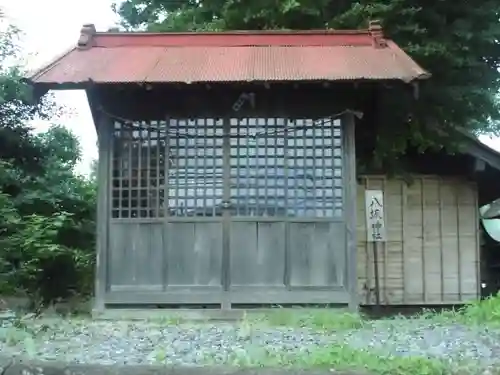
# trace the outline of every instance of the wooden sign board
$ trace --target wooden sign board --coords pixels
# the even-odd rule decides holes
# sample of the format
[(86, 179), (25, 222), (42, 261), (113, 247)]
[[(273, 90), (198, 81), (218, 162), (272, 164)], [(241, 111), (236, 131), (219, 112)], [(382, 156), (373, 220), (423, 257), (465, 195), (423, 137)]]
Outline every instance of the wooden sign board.
[(365, 190), (365, 207), (366, 217), (367, 239), (368, 242), (386, 242), (386, 234), (384, 210), (383, 190)]

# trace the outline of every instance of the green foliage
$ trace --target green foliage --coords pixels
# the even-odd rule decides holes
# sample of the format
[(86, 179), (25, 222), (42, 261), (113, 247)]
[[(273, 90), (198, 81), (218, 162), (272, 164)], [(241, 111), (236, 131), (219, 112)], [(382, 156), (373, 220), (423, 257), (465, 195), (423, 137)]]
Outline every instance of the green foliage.
[[(362, 350), (353, 348), (347, 345), (337, 344), (330, 344), (323, 347), (310, 350), (303, 353), (285, 352), (276, 351), (257, 347), (251, 351), (240, 350), (232, 353), (224, 363), (229, 366), (253, 368), (287, 368), (293, 371), (300, 369), (322, 369), (333, 372), (379, 375), (403, 375), (412, 374), (435, 375), (445, 375), (454, 373), (444, 361), (430, 358), (415, 356), (408, 357), (398, 356), (389, 356), (385, 353), (380, 353), (374, 350)], [(156, 354), (156, 360), (163, 361), (164, 357), (164, 350), (160, 349)], [(214, 357), (204, 359), (207, 365), (214, 364)]]
[(97, 181), (98, 171), (98, 160), (94, 160), (91, 162), (90, 169), (90, 176), (89, 176), (92, 181)]
[(37, 301), (47, 303), (59, 298), (69, 297), (73, 293), (87, 293), (91, 292), (95, 237), (95, 211), (96, 195), (95, 182), (75, 174), (74, 169), (80, 158), (80, 146), (76, 137), (63, 126), (54, 125), (44, 133), (34, 134), (27, 125), (29, 121), (38, 118), (56, 118), (60, 110), (49, 97), (36, 105), (31, 102), (30, 91), (20, 80), (22, 70), (18, 63), (17, 35), (19, 31), (13, 27), (4, 25), (5, 32), (0, 33), (0, 294), (24, 292)]
[[(71, 159), (55, 159), (52, 153), (47, 153), (47, 157), (40, 166), (42, 170), (37, 174), (29, 173), (6, 162), (0, 163), (0, 185), (5, 193), (0, 194), (0, 240), (1, 248), (0, 257), (2, 261), (0, 271), (5, 291), (16, 289), (26, 292), (35, 299), (47, 303), (57, 298), (69, 297), (73, 293), (90, 293), (92, 285), (95, 237), (95, 184), (74, 174), (71, 166)], [(36, 136), (32, 143), (39, 141)]]
[(347, 312), (337, 308), (290, 309), (276, 308), (265, 313), (259, 314), (250, 314), (242, 319), (242, 326), (252, 326), (265, 324), (272, 326), (301, 327), (306, 327), (317, 330), (336, 331), (346, 330), (362, 328), (366, 322), (360, 314)]
[(371, 100), (365, 100), (369, 105), (362, 108), (377, 128), (376, 147), (376, 164), (393, 161), (411, 145), (421, 150), (445, 146), (453, 151), (457, 140), (436, 131), (458, 126), (475, 133), (498, 132), (499, 108), (496, 95), (498, 90), (500, 53), (500, 25), (499, 21), (500, 3), (496, 0), (486, 0), (479, 2), (463, 0), (444, 0), (438, 1), (416, 0), (186, 0), (125, 0), (114, 8), (122, 18), (124, 27), (130, 29), (140, 28), (155, 31), (287, 29), (322, 29), (326, 28), (349, 29), (366, 28), (368, 20), (377, 19), (382, 21), (385, 33), (434, 76), (429, 81), (421, 85), (419, 102), (409, 100), (409, 95), (401, 95), (401, 90), (388, 90), (378, 97), (378, 110), (374, 117), (370, 117)]
[(489, 297), (480, 301), (475, 301), (467, 305), (457, 313), (462, 321), (469, 323), (467, 324), (486, 325), (491, 326), (496, 328), (500, 327), (500, 291), (497, 295)]
[[(436, 358), (417, 356), (396, 356), (372, 349), (357, 349), (340, 343), (327, 345), (313, 349), (304, 354), (281, 352), (260, 348), (250, 351), (241, 350), (232, 354), (227, 360), (227, 364), (242, 367), (266, 367), (321, 368), (352, 373), (381, 374), (424, 374), (428, 375), (461, 374), (478, 374), (477, 362), (464, 360), (453, 363)], [(248, 339), (254, 331), (262, 329), (263, 324), (291, 327), (306, 327), (313, 330), (329, 331), (333, 334), (363, 328), (368, 330), (374, 322), (357, 314), (346, 313), (333, 309), (276, 309), (256, 319), (247, 316), (242, 320), (238, 330), (240, 337)], [(452, 326), (458, 324), (471, 327), (477, 325), (498, 328), (500, 321), (500, 294), (484, 300), (471, 302), (458, 310), (438, 312), (428, 311), (413, 317), (405, 317), (401, 316), (377, 321), (378, 324), (383, 323), (390, 327), (393, 323), (396, 328), (405, 323), (417, 323), (425, 320), (442, 325)], [(157, 360), (161, 362), (164, 358), (164, 349), (159, 349)], [(206, 358), (207, 363), (213, 363), (214, 358)]]

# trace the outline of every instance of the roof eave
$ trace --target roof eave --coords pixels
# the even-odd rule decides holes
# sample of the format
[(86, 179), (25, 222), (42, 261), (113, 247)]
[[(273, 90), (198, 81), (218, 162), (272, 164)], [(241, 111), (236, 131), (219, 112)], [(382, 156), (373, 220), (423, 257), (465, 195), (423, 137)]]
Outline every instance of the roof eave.
[(212, 81), (208, 80), (200, 81), (138, 81), (116, 82), (97, 82), (90, 79), (85, 81), (71, 82), (58, 82), (38, 81), (32, 78), (22, 78), (23, 82), (31, 86), (42, 86), (51, 89), (65, 90), (76, 89), (85, 89), (92, 85), (100, 85), (104, 86), (119, 85), (141, 85), (145, 84), (160, 85), (186, 85), (209, 84), (236, 84), (240, 83), (255, 84), (273, 83), (278, 84), (282, 84), (303, 83), (307, 84), (312, 83), (328, 83), (332, 84), (339, 83), (382, 82), (403, 82), (407, 84), (428, 79), (431, 75), (428, 73), (423, 73), (419, 75), (401, 77), (383, 78), (377, 77), (373, 78), (367, 77), (362, 77), (339, 79), (334, 80), (324, 79), (298, 80), (254, 80), (250, 81), (246, 80), (224, 81)]
[(68, 48), (61, 53), (57, 55), (52, 59), (48, 62), (44, 64), (40, 67), (27, 72), (26, 77), (22, 79), (27, 83), (33, 84), (36, 83), (36, 78), (41, 76), (48, 71), (54, 67), (61, 60), (66, 56), (75, 50), (76, 47)]
[(478, 139), (470, 135), (466, 136), (467, 143), (465, 152), (474, 157), (483, 161), (492, 168), (500, 172), (500, 153), (488, 146), (483, 143)]
[(423, 72), (419, 74), (410, 81), (407, 83), (410, 83), (416, 81), (421, 81), (430, 79), (432, 76), (432, 74), (431, 73), (424, 70), (421, 71)]

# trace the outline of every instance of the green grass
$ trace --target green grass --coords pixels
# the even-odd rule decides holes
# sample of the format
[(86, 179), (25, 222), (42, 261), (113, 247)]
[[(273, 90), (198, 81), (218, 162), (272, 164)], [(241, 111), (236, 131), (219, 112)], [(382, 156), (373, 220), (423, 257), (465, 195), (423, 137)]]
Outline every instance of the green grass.
[(414, 318), (425, 319), (434, 321), (438, 323), (457, 323), (469, 326), (485, 325), (492, 328), (500, 328), (500, 292), (496, 296), (492, 296), (483, 300), (479, 300), (468, 303), (461, 308), (438, 312), (430, 311), (432, 310), (425, 311)]
[[(266, 325), (271, 326), (304, 327), (319, 330), (337, 331), (362, 328), (370, 325), (373, 321), (359, 313), (353, 313), (338, 309), (310, 309), (302, 308), (292, 309), (274, 308), (265, 313), (257, 314), (250, 313), (244, 316), (241, 323), (248, 326)], [(495, 296), (469, 303), (460, 308), (441, 311), (437, 312), (429, 309), (410, 317), (400, 315), (386, 318), (382, 320), (408, 319), (431, 320), (437, 323), (457, 323), (470, 326), (479, 325), (485, 325), (496, 328), (500, 328), (500, 292)]]
[(458, 311), (457, 318), (460, 322), (467, 324), (484, 325), (500, 328), (500, 292), (497, 295), (481, 301), (473, 302), (465, 306), (462, 310)]
[(249, 314), (243, 317), (242, 322), (248, 322), (245, 324), (258, 325), (298, 327), (305, 327), (317, 330), (323, 330), (336, 331), (341, 330), (362, 328), (367, 321), (361, 314), (347, 312), (340, 309), (289, 309), (275, 308), (266, 313), (256, 314)]
[[(357, 350), (346, 346), (332, 346), (306, 353), (288, 353), (272, 352), (259, 347), (252, 351), (241, 351), (231, 356), (225, 364), (238, 367), (255, 368), (266, 367), (271, 368), (314, 369), (324, 369), (334, 372), (341, 371), (356, 374), (379, 375), (444, 375), (453, 374), (442, 361), (418, 357), (383, 357), (380, 353)], [(207, 358), (207, 364), (211, 365), (211, 359)]]
[[(483, 373), (479, 371), (472, 365), (464, 363), (461, 368), (450, 369), (446, 363), (440, 360), (421, 357), (388, 357), (374, 351), (359, 350), (346, 346), (333, 345), (305, 353), (287, 353), (271, 352), (259, 347), (250, 352), (239, 352), (233, 355), (228, 361), (229, 365), (248, 367), (275, 367), (322, 368), (333, 369), (337, 371), (349, 371), (355, 374), (386, 375), (412, 374), (427, 375), (465, 375)], [(277, 308), (262, 314), (248, 314), (241, 320), (239, 328), (240, 336), (249, 337), (255, 329), (266, 326), (308, 327), (315, 330), (335, 332), (368, 327), (374, 322), (360, 314), (355, 314), (336, 309), (285, 309)], [(461, 324), (469, 326), (485, 325), (491, 327), (500, 328), (500, 294), (484, 300), (470, 303), (459, 309), (436, 312), (428, 310), (411, 317), (397, 316), (383, 320), (392, 321), (399, 319), (406, 320), (427, 320), (441, 324)], [(500, 374), (500, 370), (490, 374)]]

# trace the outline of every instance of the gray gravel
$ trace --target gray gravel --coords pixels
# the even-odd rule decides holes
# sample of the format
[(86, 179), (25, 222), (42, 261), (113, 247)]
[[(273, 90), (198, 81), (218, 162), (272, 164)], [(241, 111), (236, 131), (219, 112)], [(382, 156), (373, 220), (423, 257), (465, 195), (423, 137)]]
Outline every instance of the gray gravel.
[(500, 363), (500, 332), (481, 327), (467, 328), (463, 326), (438, 324), (423, 320), (400, 320), (376, 322), (362, 329), (330, 333), (315, 332), (309, 329), (265, 327), (221, 323), (213, 324), (181, 325), (146, 322), (62, 320), (48, 323), (30, 321), (21, 329), (13, 327), (6, 319), (0, 324), (0, 354), (35, 357), (44, 360), (56, 360), (76, 363), (127, 364), (160, 363), (182, 365), (198, 365), (206, 363), (256, 364), (270, 352), (278, 352), (291, 354), (312, 351), (330, 344), (344, 344), (357, 349), (369, 349), (384, 355), (438, 357), (457, 364), (461, 361), (474, 361), (485, 367)]
[(408, 320), (383, 321), (375, 322), (370, 328), (344, 332), (342, 340), (351, 347), (362, 349), (371, 349), (389, 356), (417, 356), (442, 359), (452, 364), (457, 364), (463, 362), (476, 363), (483, 367), (487, 367), (496, 364), (500, 364), (500, 331), (481, 326), (473, 327), (467, 327), (457, 324), (447, 324), (432, 322), (425, 320)]
[(3, 333), (0, 328), (0, 353), (18, 356), (29, 356), (44, 360), (59, 360), (77, 363), (122, 364), (164, 363), (178, 365), (200, 365), (208, 362), (214, 364), (247, 362), (265, 357), (267, 352), (298, 352), (324, 345), (332, 341), (329, 337), (320, 335), (305, 329), (284, 328), (250, 329), (243, 325), (227, 324), (170, 325), (158, 323), (138, 322), (110, 322), (66, 321), (55, 324), (29, 324), (28, 329), (18, 330), (4, 324)]

